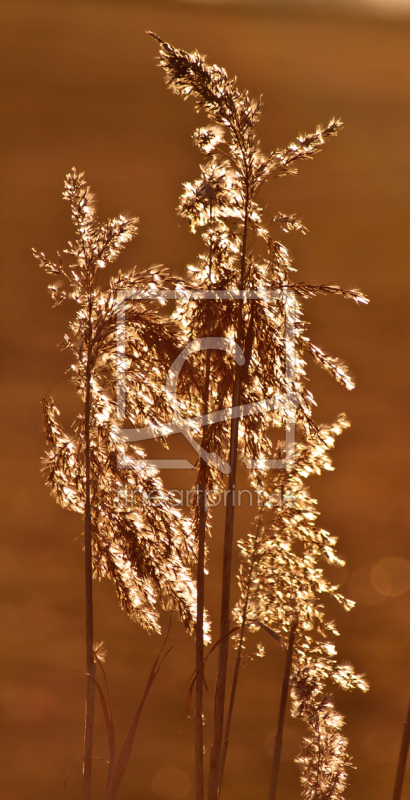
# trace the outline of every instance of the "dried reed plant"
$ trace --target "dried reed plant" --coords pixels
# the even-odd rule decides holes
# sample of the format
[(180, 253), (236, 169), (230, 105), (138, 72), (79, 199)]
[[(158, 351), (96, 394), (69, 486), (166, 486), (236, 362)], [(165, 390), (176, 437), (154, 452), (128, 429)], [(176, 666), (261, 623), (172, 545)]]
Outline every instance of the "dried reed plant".
[[(263, 219), (256, 195), (268, 178), (297, 173), (295, 163), (317, 154), (326, 139), (337, 134), (343, 124), (335, 118), (312, 134), (299, 136), (287, 147), (263, 155), (254, 129), (261, 112), (261, 98), (254, 102), (221, 67), (209, 65), (201, 54), (177, 49), (151, 33), (160, 45), (160, 65), (165, 71), (166, 84), (182, 98), (194, 97), (197, 112), (204, 111), (212, 124), (196, 129), (192, 139), (207, 158), (196, 181), (185, 184), (179, 211), (194, 233), (200, 227), (207, 250), (190, 267), (192, 292), (180, 304), (176, 314), (184, 329), (186, 341), (200, 340), (196, 366), (203, 379), (196, 407), (205, 419), (199, 452), (207, 451), (208, 459), (199, 461), (196, 482), (194, 525), (198, 545), (197, 584), (195, 753), (196, 757), (196, 800), (204, 799), (203, 736), (203, 685), (205, 538), (212, 521), (205, 493), (222, 485), (222, 473), (228, 475), (221, 596), (221, 608), (213, 738), (210, 756), (208, 800), (219, 800), (237, 678), (237, 669), (224, 738), (225, 701), (230, 630), (230, 601), (237, 462), (240, 456), (251, 471), (252, 481), (261, 483), (273, 453), (269, 430), (296, 424), (304, 441), (293, 455), (298, 466), (301, 452), (309, 451), (317, 469), (332, 432), (318, 429), (311, 414), (314, 400), (306, 385), (304, 355), (308, 354), (349, 390), (354, 384), (343, 364), (314, 345), (307, 336), (300, 300), (322, 293), (336, 294), (362, 303), (367, 301), (359, 291), (293, 281), (290, 255), (284, 244), (274, 239)], [(317, 645), (309, 660), (302, 634), (309, 622), (303, 616), (304, 596), (296, 592), (288, 627), (281, 634), (289, 633), (292, 619), (300, 612), (295, 650), (317, 686), (310, 691), (311, 713), (323, 688), (323, 670), (332, 672), (326, 645)], [(315, 721), (319, 726), (315, 741), (302, 759), (305, 798), (331, 796), (307, 793), (318, 741), (337, 719), (327, 704), (321, 716), (316, 714)], [(308, 232), (296, 216), (279, 213), (269, 222), (277, 224), (282, 230)], [(268, 581), (258, 583), (259, 605), (269, 604), (272, 592), (267, 589), (282, 579), (274, 564)], [(296, 581), (299, 567), (290, 557), (282, 569), (289, 582)], [(303, 511), (293, 518), (292, 534), (303, 539), (305, 515)], [(277, 480), (298, 484), (299, 466), (287, 473), (279, 472)], [(327, 585), (323, 578), (311, 580), (308, 588), (315, 598)], [(248, 622), (248, 610), (242, 618), (237, 606), (233, 615), (242, 626), (238, 653), (240, 658), (244, 627)], [(340, 789), (345, 778), (335, 778), (339, 766), (329, 760), (318, 769), (329, 769)], [(316, 625), (321, 616), (318, 605), (310, 611)], [(357, 679), (346, 672), (346, 684)], [(284, 597), (282, 613), (288, 608)], [(246, 610), (250, 601), (242, 599)], [(330, 630), (322, 624), (321, 632)]]
[[(330, 595), (348, 611), (355, 604), (343, 596), (324, 576), (321, 564), (324, 560), (335, 566), (344, 566), (335, 551), (336, 539), (317, 526), (318, 510), (303, 481), (311, 475), (333, 468), (327, 452), (334, 445), (335, 439), (349, 424), (342, 414), (333, 425), (319, 427), (319, 437), (304, 439), (297, 444), (292, 468), (287, 471), (276, 470), (268, 481), (264, 475), (254, 475), (261, 501), (261, 507), (246, 541), (239, 542), (242, 558), (239, 574), (240, 599), (234, 610), (234, 618), (241, 626), (237, 656), (238, 667), (244, 643), (245, 625), (251, 631), (261, 627), (274, 634), (288, 651), (287, 668), (283, 686), (283, 699), (276, 738), (269, 800), (275, 800), (280, 761), (284, 710), (290, 683), (292, 700), (291, 714), (305, 721), (309, 729), (296, 762), (301, 770), (302, 800), (340, 800), (347, 785), (347, 769), (351, 764), (347, 751), (347, 740), (340, 732), (344, 718), (336, 712), (331, 697), (324, 688), (329, 679), (345, 690), (359, 688), (366, 691), (368, 686), (363, 676), (356, 675), (349, 663), (337, 664), (335, 646), (328, 637), (338, 635), (334, 623), (325, 620), (321, 596)], [(276, 456), (281, 457), (283, 445), (279, 445)]]
[[(200, 227), (206, 249), (188, 269), (189, 277), (176, 283), (177, 303), (172, 319), (164, 320), (155, 306), (168, 273), (161, 267), (116, 274), (105, 289), (98, 285), (99, 270), (115, 260), (120, 250), (136, 233), (136, 220), (120, 217), (103, 224), (96, 219), (90, 190), (74, 169), (66, 178), (64, 197), (70, 202), (77, 240), (65, 251), (75, 262), (68, 267), (50, 262), (42, 253), (35, 253), (42, 267), (59, 281), (49, 288), (56, 304), (70, 298), (79, 307), (64, 345), (73, 352), (72, 379), (84, 406), (69, 435), (61, 427), (52, 398), (44, 399), (44, 412), (49, 449), (43, 465), (47, 482), (60, 505), (84, 515), (85, 531), (87, 705), (85, 735), (83, 800), (90, 800), (95, 686), (101, 698), (110, 751), (106, 799), (114, 800), (132, 748), (133, 736), (145, 698), (162, 661), (157, 659), (117, 763), (109, 691), (100, 653), (93, 644), (92, 576), (113, 579), (122, 607), (149, 631), (159, 631), (157, 604), (177, 609), (187, 630), (195, 633), (195, 800), (205, 800), (203, 695), (205, 646), (210, 640), (210, 624), (205, 607), (206, 539), (213, 526), (207, 494), (227, 486), (222, 574), (217, 673), (207, 800), (219, 800), (246, 631), (262, 628), (281, 644), (287, 653), (269, 798), (275, 800), (287, 696), (291, 690), (291, 713), (305, 721), (309, 729), (298, 758), (304, 800), (342, 800), (349, 761), (346, 738), (339, 732), (343, 722), (326, 691), (328, 679), (347, 689), (368, 687), (349, 665), (338, 665), (331, 635), (337, 631), (325, 618), (320, 596), (328, 593), (348, 609), (351, 604), (324, 578), (319, 558), (341, 564), (334, 551), (335, 539), (316, 526), (317, 511), (302, 479), (331, 467), (327, 452), (347, 423), (343, 416), (332, 426), (317, 426), (313, 417), (314, 398), (306, 385), (306, 353), (349, 390), (354, 384), (343, 364), (309, 341), (301, 301), (323, 292), (367, 303), (360, 291), (294, 281), (289, 251), (270, 231), (273, 224), (285, 231), (308, 232), (295, 215), (279, 212), (266, 224), (256, 196), (267, 179), (296, 173), (296, 162), (311, 158), (342, 126), (335, 118), (312, 134), (299, 136), (288, 147), (263, 154), (254, 130), (262, 108), (218, 66), (210, 66), (198, 52), (187, 53), (150, 34), (160, 44), (160, 62), (169, 87), (184, 98), (194, 96), (197, 111), (205, 112), (211, 124), (196, 129), (192, 139), (206, 158), (197, 181), (185, 184), (178, 211), (194, 233)], [(172, 415), (198, 454), (191, 518), (183, 517), (152, 466), (144, 462), (144, 452), (120, 434), (124, 418), (137, 429), (142, 421), (164, 441)], [(249, 468), (251, 482), (262, 503), (247, 540), (241, 543), (240, 598), (231, 610), (232, 566), (238, 458)], [(293, 425), (299, 431), (297, 444), (273, 449), (271, 429), (291, 430)], [(225, 709), (229, 644), (235, 631), (236, 661), (227, 715)], [(118, 371), (123, 376), (125, 408), (119, 414), (116, 397)], [(95, 678), (96, 662), (102, 667), (105, 690)], [(119, 315), (125, 327), (120, 347), (117, 340)], [(192, 364), (178, 369), (181, 352)], [(284, 503), (275, 507), (271, 498), (279, 493)], [(169, 376), (180, 377), (178, 387), (169, 385)], [(133, 497), (133, 507), (124, 507), (123, 497)], [(270, 469), (272, 462), (287, 469)], [(196, 568), (196, 586), (190, 572)]]
[[(48, 449), (43, 465), (46, 482), (60, 505), (84, 516), (86, 615), (86, 658), (87, 690), (84, 759), (84, 800), (90, 799), (95, 683), (92, 577), (109, 577), (114, 583), (121, 606), (148, 631), (160, 631), (157, 604), (177, 609), (186, 628), (193, 630), (196, 614), (196, 593), (190, 567), (195, 555), (195, 543), (189, 520), (183, 518), (153, 467), (146, 465), (143, 451), (121, 438), (115, 390), (118, 370), (117, 337), (118, 313), (123, 313), (125, 321), (125, 346), (119, 355), (126, 382), (128, 419), (135, 426), (141, 417), (155, 425), (167, 414), (167, 400), (162, 380), (179, 350), (179, 341), (174, 325), (167, 323), (152, 306), (150, 295), (155, 298), (167, 273), (161, 268), (137, 269), (111, 277), (107, 289), (98, 285), (99, 273), (118, 257), (119, 252), (136, 233), (138, 220), (119, 217), (102, 224), (96, 217), (91, 193), (82, 176), (73, 169), (66, 177), (64, 197), (70, 204), (77, 239), (64, 251), (74, 260), (69, 266), (49, 261), (43, 253), (34, 252), (42, 267), (58, 281), (49, 287), (55, 305), (67, 300), (73, 300), (78, 308), (63, 345), (75, 356), (71, 369), (72, 381), (83, 403), (83, 409), (73, 422), (71, 433), (66, 433), (58, 422), (59, 412), (50, 396), (43, 403)], [(132, 508), (124, 507), (122, 498), (128, 494), (134, 498)], [(144, 302), (133, 299), (133, 293), (140, 294), (143, 289), (147, 297)], [(161, 501), (153, 505), (144, 499), (152, 493)], [(122, 465), (133, 464), (133, 470), (118, 470), (118, 457)]]

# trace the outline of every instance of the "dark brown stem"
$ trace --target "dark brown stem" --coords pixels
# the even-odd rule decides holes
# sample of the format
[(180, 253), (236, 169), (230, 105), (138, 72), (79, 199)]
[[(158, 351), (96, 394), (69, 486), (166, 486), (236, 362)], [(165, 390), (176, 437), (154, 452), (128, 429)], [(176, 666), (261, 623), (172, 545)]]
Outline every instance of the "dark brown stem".
[[(204, 592), (205, 570), (205, 545), (207, 514), (207, 466), (205, 462), (201, 462), (200, 470), (199, 491), (199, 504), (200, 510), (199, 517), (198, 540), (197, 583), (197, 612), (196, 635), (196, 694), (195, 717), (195, 774), (196, 800), (204, 800), (203, 735), (203, 675), (204, 653)], [(206, 369), (204, 395), (204, 414), (208, 414), (208, 399), (210, 380), (210, 351), (206, 350)], [(206, 447), (206, 435), (204, 430), (201, 446)]]
[(284, 722), (287, 701), (289, 690), (290, 675), (291, 671), (293, 650), (295, 634), (297, 626), (297, 619), (291, 623), (285, 668), (285, 672), (283, 680), (280, 704), (274, 752), (269, 796), (269, 800), (275, 800), (280, 767)]
[(253, 573), (253, 569), (257, 554), (257, 546), (262, 517), (260, 513), (257, 531), (255, 538), (255, 544), (252, 556), (247, 583), (245, 600), (242, 615), (242, 619), (241, 628), (234, 674), (231, 692), (228, 712), (223, 745), (219, 781), (219, 792), (221, 792), (223, 778), (227, 754), (234, 705), (239, 674), (241, 655), (244, 637), (244, 633), (247, 616), (247, 612), (249, 599), (250, 589)]
[[(196, 674), (195, 731), (195, 782), (196, 800), (204, 800), (204, 773), (203, 754), (204, 748), (203, 725), (203, 679), (204, 657), (204, 594), (205, 572), (205, 548), (207, 513), (207, 465), (205, 461), (201, 461), (198, 485), (199, 493), (199, 506), (198, 549), (197, 574), (197, 612), (196, 635)], [(210, 368), (210, 351), (206, 350), (205, 382), (203, 396), (203, 415), (207, 414), (209, 410)], [(211, 288), (212, 262), (212, 241), (211, 239), (209, 253), (208, 277)], [(206, 433), (204, 427), (202, 439), (202, 447), (206, 450)], [(213, 211), (211, 202), (210, 207), (210, 229), (212, 229), (213, 221)], [(209, 335), (209, 325), (207, 321), (206, 332)]]
[(91, 311), (91, 298), (89, 304), (88, 350), (87, 355), (85, 413), (85, 459), (86, 474), (85, 489), (86, 493), (85, 504), (85, 529), (84, 533), (85, 555), (85, 590), (86, 612), (86, 703), (85, 726), (84, 755), (83, 790), (83, 800), (91, 800), (91, 784), (94, 714), (95, 700), (95, 662), (93, 648), (93, 610), (92, 563), (92, 531), (91, 498), (90, 442), (91, 388), (91, 348), (92, 344)]
[[(219, 783), (222, 749), (225, 698), (227, 674), (229, 645), (231, 575), (235, 502), (235, 492), (238, 446), (239, 418), (231, 420), (230, 451), (230, 466), (231, 470), (229, 476), (225, 522), (223, 562), (222, 571), (222, 594), (221, 601), (220, 636), (221, 644), (219, 650), (218, 667), (216, 683), (214, 719), (214, 737), (210, 755), (210, 765), (208, 795), (208, 800), (218, 800), (219, 792)], [(240, 291), (244, 288), (249, 199), (247, 194), (241, 257)], [(233, 407), (240, 405), (242, 377), (242, 369), (241, 365), (236, 365), (232, 403)], [(239, 300), (236, 340), (241, 345), (243, 334), (243, 323), (242, 302)]]
[(401, 745), (397, 768), (393, 796), (393, 800), (400, 800), (401, 796), (405, 773), (407, 759), (410, 742), (410, 702), (409, 705), (406, 720), (404, 724)]
[[(202, 507), (199, 525), (198, 548), (197, 577), (197, 612), (196, 635), (196, 693), (195, 716), (195, 774), (196, 800), (204, 800), (204, 779), (203, 756), (203, 630), (204, 608), (204, 564), (205, 544), (206, 512), (202, 513)], [(204, 494), (200, 488), (201, 496)], [(204, 486), (201, 482), (200, 486)]]
[(230, 730), (231, 726), (233, 711), (239, 674), (242, 645), (243, 641), (244, 623), (241, 627), (240, 640), (236, 659), (235, 668), (232, 686), (228, 712), (225, 733), (222, 751), (221, 760), (219, 780), (219, 794), (221, 791), (223, 778), (229, 741)]

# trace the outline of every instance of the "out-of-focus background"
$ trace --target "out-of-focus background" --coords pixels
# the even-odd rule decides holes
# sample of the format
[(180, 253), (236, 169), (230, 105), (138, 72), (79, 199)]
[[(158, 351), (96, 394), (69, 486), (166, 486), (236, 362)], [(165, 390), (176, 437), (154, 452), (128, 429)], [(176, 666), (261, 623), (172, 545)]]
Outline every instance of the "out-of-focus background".
[[(293, 233), (285, 237), (302, 279), (360, 288), (372, 299), (368, 308), (325, 297), (305, 304), (314, 342), (347, 361), (358, 383), (349, 394), (312, 366), (309, 375), (318, 404), (317, 421), (331, 421), (344, 409), (353, 425), (338, 441), (334, 459), (336, 471), (309, 482), (318, 499), (324, 527), (339, 537), (339, 551), (347, 560), (347, 568), (331, 577), (358, 603), (349, 615), (328, 606), (340, 629), (339, 653), (370, 678), (368, 695), (335, 693), (337, 705), (345, 715), (355, 765), (346, 799), (376, 800), (391, 796), (402, 725), (410, 697), (410, 558), (408, 482), (409, 423), (408, 336), (409, 255), (410, 113), (410, 3), (377, 0), (360, 3), (210, 3), (151, 0), (27, 2), (0, 2), (2, 78), (1, 175), (2, 458), (1, 614), (1, 800), (74, 800), (80, 797), (84, 686), (82, 521), (55, 506), (38, 472), (44, 444), (40, 400), (50, 389), (68, 425), (77, 405), (64, 371), (70, 361), (57, 349), (74, 309), (63, 306), (53, 310), (46, 289), (47, 279), (31, 256), (32, 245), (52, 258), (73, 235), (67, 205), (60, 199), (64, 176), (73, 165), (83, 171), (96, 194), (101, 219), (124, 211), (140, 217), (140, 234), (120, 258), (122, 268), (163, 263), (179, 275), (201, 249), (201, 239), (191, 235), (175, 214), (181, 183), (198, 177), (198, 155), (189, 138), (198, 121), (191, 104), (169, 93), (154, 62), (158, 46), (143, 33), (150, 28), (179, 47), (197, 49), (238, 77), (239, 86), (265, 98), (260, 135), (264, 151), (281, 146), (335, 115), (344, 119), (346, 129), (294, 177), (272, 183), (264, 194), (268, 214), (297, 212), (311, 232), (306, 238)], [(193, 644), (174, 617), (169, 638), (174, 646), (148, 700), (137, 735), (135, 751), (119, 800), (193, 800), (193, 721), (183, 713), (194, 656)], [(266, 799), (284, 655), (274, 643), (266, 642), (267, 658), (250, 660), (242, 670), (224, 790), (226, 800)], [(108, 646), (107, 664), (119, 738), (124, 735), (161, 642), (130, 623), (119, 609), (112, 584), (96, 584), (96, 637)], [(297, 769), (292, 762), (304, 727), (287, 720), (279, 798), (300, 797)], [(216, 620), (222, 515), (216, 514), (216, 528), (210, 547), (214, 576), (207, 585), (207, 602)], [(107, 755), (102, 716), (98, 711), (96, 729), (95, 798), (102, 797)], [(244, 535), (253, 511), (244, 507), (237, 519), (237, 536)], [(165, 478), (172, 488), (189, 487), (189, 475), (181, 472)], [(211, 731), (212, 701), (207, 705), (207, 747)], [(210, 657), (208, 678), (212, 687), (214, 663)], [(403, 795), (410, 799), (410, 774)]]

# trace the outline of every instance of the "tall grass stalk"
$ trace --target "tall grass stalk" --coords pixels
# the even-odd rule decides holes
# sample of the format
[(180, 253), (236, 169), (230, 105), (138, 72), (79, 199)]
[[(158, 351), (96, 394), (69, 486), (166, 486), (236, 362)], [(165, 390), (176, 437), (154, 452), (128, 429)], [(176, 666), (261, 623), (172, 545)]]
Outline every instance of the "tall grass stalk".
[(94, 654), (93, 577), (92, 544), (91, 478), (90, 459), (90, 427), (91, 405), (91, 352), (93, 335), (92, 324), (92, 294), (93, 288), (92, 284), (88, 286), (87, 320), (86, 389), (84, 409), (85, 465), (85, 499), (84, 522), (85, 590), (86, 664), (86, 701), (85, 722), (83, 800), (91, 800), (91, 789), (93, 737), (95, 702), (95, 672), (96, 668)]
[[(225, 699), (228, 663), (231, 596), (232, 563), (235, 508), (235, 494), (238, 454), (239, 417), (231, 421), (229, 457), (230, 471), (229, 475), (225, 522), (222, 573), (222, 590), (221, 597), (220, 630), (219, 635), (221, 642), (219, 649), (217, 675), (215, 694), (214, 733), (213, 743), (211, 747), (208, 795), (209, 800), (216, 800), (219, 794), (221, 774)], [(249, 190), (246, 186), (244, 217), (242, 239), (239, 290), (244, 291), (245, 261), (248, 225), (249, 207)], [(238, 407), (241, 401), (242, 365), (236, 364), (232, 398), (232, 408)], [(242, 303), (238, 303), (238, 318), (235, 339), (241, 349), (243, 341), (243, 324)]]
[[(238, 457), (242, 458), (253, 474), (264, 475), (273, 449), (268, 430), (273, 426), (288, 430), (291, 423), (297, 425), (302, 435), (318, 443), (320, 436), (312, 415), (313, 398), (306, 386), (303, 354), (307, 353), (348, 389), (354, 385), (343, 365), (310, 342), (304, 326), (299, 298), (308, 298), (319, 293), (333, 293), (365, 303), (363, 295), (357, 291), (345, 291), (337, 287), (293, 282), (290, 272), (292, 268), (288, 250), (270, 234), (268, 225), (274, 223), (287, 232), (295, 230), (306, 234), (306, 229), (294, 215), (279, 213), (266, 225), (256, 200), (260, 187), (270, 178), (296, 173), (296, 161), (312, 158), (327, 139), (339, 131), (342, 122), (333, 119), (326, 127), (318, 127), (315, 133), (300, 136), (286, 148), (271, 151), (266, 157), (261, 150), (254, 130), (261, 111), (261, 99), (253, 102), (246, 91), (240, 91), (222, 68), (208, 65), (198, 52), (188, 53), (165, 42), (155, 34), (151, 34), (160, 44), (160, 66), (164, 68), (167, 85), (184, 99), (193, 96), (197, 111), (205, 112), (211, 124), (194, 131), (193, 140), (207, 159), (200, 167), (200, 179), (185, 185), (178, 212), (188, 221), (192, 231), (202, 227), (204, 243), (213, 250), (212, 269), (209, 275), (206, 255), (200, 255), (197, 264), (189, 266), (192, 287), (228, 292), (227, 298), (215, 297), (206, 303), (195, 296), (180, 305), (179, 315), (187, 340), (210, 335), (222, 343), (218, 346), (231, 354), (230, 360), (214, 350), (211, 356), (210, 402), (206, 407), (217, 409), (251, 407), (256, 409), (249, 415), (232, 413), (228, 432), (220, 420), (205, 440), (213, 446), (208, 465), (210, 485), (215, 489), (222, 483), (216, 467), (229, 476), (224, 531), (218, 663), (215, 696), (215, 706), (208, 786), (208, 800), (218, 800), (226, 750), (223, 738), (229, 643), (232, 566), (235, 512), (235, 491)], [(289, 358), (289, 324), (291, 329), (293, 354)], [(202, 777), (197, 788), (197, 800), (202, 800)], [(197, 361), (204, 382), (204, 361)], [(197, 653), (197, 679), (200, 671), (199, 647)], [(206, 305), (212, 306), (211, 325)], [(197, 687), (199, 699), (203, 688)], [(228, 712), (229, 728), (232, 713)]]
[[(204, 750), (203, 717), (203, 691), (204, 677), (203, 673), (204, 657), (204, 620), (205, 598), (205, 545), (207, 521), (207, 511), (206, 494), (208, 486), (207, 473), (207, 464), (201, 460), (198, 478), (199, 504), (198, 547), (197, 570), (197, 612), (196, 635), (196, 674), (195, 697), (195, 776), (196, 800), (204, 800), (204, 762), (203, 758)], [(210, 354), (209, 349), (206, 353), (205, 380), (203, 402), (203, 415), (208, 414), (208, 402), (210, 386)], [(205, 428), (201, 445), (205, 450), (207, 443)]]
[[(100, 286), (98, 280), (102, 270), (117, 258), (121, 249), (137, 232), (137, 220), (121, 216), (100, 224), (96, 216), (91, 193), (82, 176), (73, 169), (66, 177), (64, 197), (70, 204), (77, 239), (65, 251), (75, 262), (67, 266), (49, 261), (43, 253), (34, 252), (39, 264), (58, 281), (49, 287), (55, 305), (67, 300), (75, 302), (77, 309), (64, 345), (75, 356), (69, 372), (84, 407), (73, 423), (71, 432), (67, 434), (57, 420), (59, 412), (50, 396), (43, 401), (48, 450), (42, 464), (46, 481), (60, 505), (81, 514), (84, 520), (86, 611), (86, 671), (87, 679), (83, 795), (84, 800), (90, 799), (95, 685), (95, 668), (93, 634), (92, 578), (109, 577), (114, 583), (121, 606), (148, 631), (160, 632), (158, 604), (177, 609), (187, 630), (193, 632), (196, 621), (196, 591), (190, 570), (197, 554), (190, 520), (184, 519), (158, 477), (157, 470), (145, 462), (143, 451), (121, 435), (121, 422), (126, 417), (136, 427), (141, 416), (155, 427), (169, 414), (164, 376), (181, 348), (175, 325), (166, 322), (152, 306), (167, 273), (161, 268), (137, 269), (111, 277), (106, 288)], [(124, 381), (124, 396), (117, 402), (118, 354), (117, 340), (119, 320), (123, 322), (125, 343), (120, 354), (120, 366)], [(153, 496), (159, 498), (156, 506), (146, 500)]]
[[(135, 233), (137, 220), (119, 217), (101, 224), (96, 217), (90, 189), (74, 169), (66, 178), (64, 197), (69, 201), (77, 238), (65, 252), (75, 261), (67, 267), (35, 252), (41, 266), (59, 281), (49, 288), (56, 304), (72, 299), (78, 308), (64, 345), (73, 353), (72, 378), (83, 405), (69, 435), (62, 429), (52, 397), (43, 400), (48, 449), (43, 466), (47, 482), (60, 505), (81, 514), (84, 520), (87, 694), (84, 761), (83, 800), (90, 800), (95, 686), (102, 702), (110, 753), (106, 798), (115, 799), (130, 755), (143, 703), (163, 660), (157, 659), (116, 765), (114, 728), (105, 673), (106, 694), (96, 680), (93, 622), (93, 577), (113, 579), (121, 606), (148, 631), (160, 632), (158, 606), (177, 609), (186, 629), (195, 635), (195, 800), (204, 800), (204, 646), (210, 642), (210, 623), (205, 604), (207, 540), (213, 524), (208, 492), (226, 490), (219, 633), (213, 648), (218, 650), (213, 726), (207, 792), (209, 800), (219, 800), (230, 738), (241, 660), (247, 645), (245, 632), (266, 631), (287, 650), (269, 800), (275, 800), (287, 699), (291, 695), (291, 714), (304, 720), (308, 729), (299, 756), (303, 800), (342, 800), (350, 763), (346, 739), (340, 732), (343, 723), (326, 688), (328, 679), (345, 689), (368, 687), (349, 664), (338, 665), (331, 637), (337, 631), (326, 619), (319, 597), (328, 593), (348, 610), (352, 605), (325, 579), (318, 559), (341, 565), (334, 549), (335, 539), (316, 525), (317, 511), (303, 481), (309, 475), (331, 467), (327, 452), (348, 423), (342, 415), (332, 426), (318, 426), (313, 419), (314, 399), (306, 384), (306, 354), (349, 390), (354, 384), (343, 364), (310, 341), (300, 302), (320, 294), (334, 294), (361, 303), (368, 302), (360, 291), (296, 281), (289, 252), (273, 231), (308, 233), (295, 215), (278, 212), (266, 222), (256, 197), (268, 179), (295, 174), (297, 162), (311, 158), (343, 125), (336, 119), (265, 156), (255, 133), (263, 101), (253, 101), (218, 65), (210, 66), (198, 52), (188, 53), (151, 34), (161, 47), (159, 60), (169, 87), (183, 98), (192, 97), (211, 122), (194, 130), (193, 141), (205, 158), (197, 180), (185, 184), (178, 211), (194, 233), (201, 228), (205, 249), (188, 268), (189, 276), (176, 282), (177, 304), (172, 319), (163, 319), (156, 305), (168, 273), (161, 267), (119, 273), (102, 289), (98, 277)], [(191, 519), (183, 516), (130, 432), (121, 429), (125, 422), (138, 429), (142, 419), (164, 444), (172, 414), (198, 455)], [(235, 524), (237, 468), (242, 459), (261, 506), (246, 540), (239, 543), (242, 559), (239, 574), (239, 600), (231, 611), (232, 567)], [(227, 715), (229, 641), (233, 633), (237, 651)], [(272, 429), (298, 433), (296, 441), (272, 446)], [(182, 353), (192, 361), (178, 375), (176, 366)], [(400, 770), (408, 753), (403, 743)], [(178, 389), (168, 380), (179, 375)]]
[[(264, 514), (263, 525), (254, 526), (246, 540), (239, 542), (242, 555), (239, 577), (240, 599), (234, 610), (234, 619), (243, 618), (244, 600), (246, 596), (248, 610), (246, 623), (249, 630), (267, 629), (283, 642), (288, 641), (287, 660), (280, 704), (270, 794), (270, 800), (275, 794), (278, 781), (283, 724), (289, 685), (291, 690), (291, 715), (306, 722), (308, 730), (296, 761), (301, 771), (302, 800), (342, 800), (351, 761), (347, 751), (347, 739), (340, 733), (344, 719), (336, 710), (326, 685), (328, 681), (346, 690), (357, 688), (366, 691), (368, 687), (362, 675), (357, 675), (349, 663), (338, 664), (333, 638), (337, 633), (334, 623), (326, 620), (321, 597), (328, 594), (348, 611), (353, 605), (324, 577), (322, 563), (326, 561), (336, 566), (344, 565), (335, 552), (336, 539), (317, 525), (318, 510), (305, 485), (306, 477), (332, 467), (327, 451), (334, 446), (336, 437), (349, 425), (342, 414), (333, 425), (319, 427), (317, 437), (303, 438), (296, 443), (293, 464), (290, 469), (273, 471), (270, 479), (266, 478), (260, 494)], [(279, 443), (276, 452), (278, 459), (283, 455), (283, 444)]]
[[(207, 463), (201, 459), (198, 472), (197, 487), (199, 491), (199, 509), (198, 532), (197, 583), (197, 612), (196, 635), (196, 675), (195, 698), (195, 780), (196, 800), (204, 800), (204, 742), (203, 719), (203, 693), (204, 677), (203, 673), (204, 655), (204, 636), (206, 537), (208, 513), (207, 505), (208, 475)], [(202, 413), (205, 417), (209, 412), (209, 407), (211, 380), (211, 371), (210, 350), (208, 349), (205, 356), (205, 370), (202, 403)], [(213, 254), (212, 240), (209, 244), (208, 287), (211, 283)], [(203, 430), (201, 446), (206, 451), (208, 438), (206, 426)], [(209, 335), (210, 319), (206, 320), (205, 338)], [(210, 225), (212, 228), (212, 199), (210, 199)]]

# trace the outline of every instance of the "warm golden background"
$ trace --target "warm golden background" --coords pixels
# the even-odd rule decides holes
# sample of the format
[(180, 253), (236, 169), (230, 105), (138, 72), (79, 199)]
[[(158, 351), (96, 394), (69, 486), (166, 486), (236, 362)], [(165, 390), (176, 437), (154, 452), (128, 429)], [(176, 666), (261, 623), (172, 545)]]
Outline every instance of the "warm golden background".
[[(265, 150), (287, 144), (299, 131), (308, 131), (335, 115), (342, 117), (347, 128), (312, 161), (301, 165), (299, 177), (273, 182), (265, 193), (268, 213), (297, 212), (311, 231), (308, 237), (286, 236), (302, 279), (360, 288), (372, 298), (369, 308), (358, 307), (334, 298), (321, 298), (306, 305), (314, 341), (347, 361), (357, 379), (357, 390), (349, 394), (316, 369), (310, 371), (320, 421), (330, 421), (344, 409), (353, 425), (336, 446), (336, 471), (310, 482), (319, 499), (323, 525), (339, 537), (339, 550), (348, 559), (343, 586), (359, 602), (349, 616), (332, 607), (341, 630), (339, 653), (368, 675), (372, 690), (366, 695), (338, 695), (337, 704), (347, 717), (347, 733), (356, 765), (346, 797), (350, 800), (381, 800), (391, 795), (402, 723), (410, 695), (410, 594), (386, 598), (371, 587), (368, 572), (380, 559), (393, 556), (410, 560), (408, 482), (408, 351), (410, 131), (410, 21), (287, 7), (225, 7), (155, 0), (120, 2), (13, 2), (0, 3), (3, 77), (1, 104), (2, 216), (1, 231), (3, 355), (2, 376), (3, 512), (1, 570), (1, 730), (3, 758), (0, 779), (2, 800), (74, 800), (80, 797), (83, 706), (83, 589), (81, 520), (59, 509), (44, 488), (38, 467), (44, 444), (40, 400), (50, 388), (68, 423), (76, 407), (64, 372), (68, 357), (57, 350), (73, 308), (52, 309), (45, 278), (30, 253), (32, 245), (52, 258), (72, 235), (68, 205), (61, 201), (62, 182), (72, 164), (84, 172), (97, 196), (101, 218), (124, 211), (140, 216), (142, 232), (121, 258), (122, 268), (161, 262), (180, 274), (201, 246), (174, 215), (181, 183), (198, 177), (198, 155), (189, 138), (197, 122), (192, 103), (184, 103), (167, 91), (154, 61), (158, 48), (143, 32), (150, 28), (183, 49), (197, 48), (222, 65), (255, 95), (263, 92), (265, 106), (259, 133)], [(170, 633), (174, 647), (153, 690), (142, 719), (133, 760), (118, 800), (192, 798), (192, 720), (184, 720), (184, 705), (194, 648), (174, 619)], [(279, 648), (267, 641), (268, 658), (251, 662), (242, 671), (224, 794), (226, 800), (261, 800), (267, 797), (271, 747), (283, 661)], [(119, 735), (123, 736), (160, 643), (137, 628), (119, 611), (111, 584), (96, 585), (96, 638), (105, 640)], [(293, 722), (287, 726), (280, 800), (299, 797), (298, 776), (291, 760), (303, 729)], [(98, 713), (95, 754), (106, 759), (103, 721)], [(104, 763), (97, 761), (95, 798), (103, 796)], [(216, 579), (208, 586), (208, 605), (217, 610)], [(212, 561), (219, 570), (219, 532), (212, 539)], [(162, 790), (159, 771), (166, 769), (179, 770)], [(245, 532), (250, 515), (246, 510), (238, 517), (238, 535)], [(166, 478), (176, 487), (188, 484), (186, 473)]]

